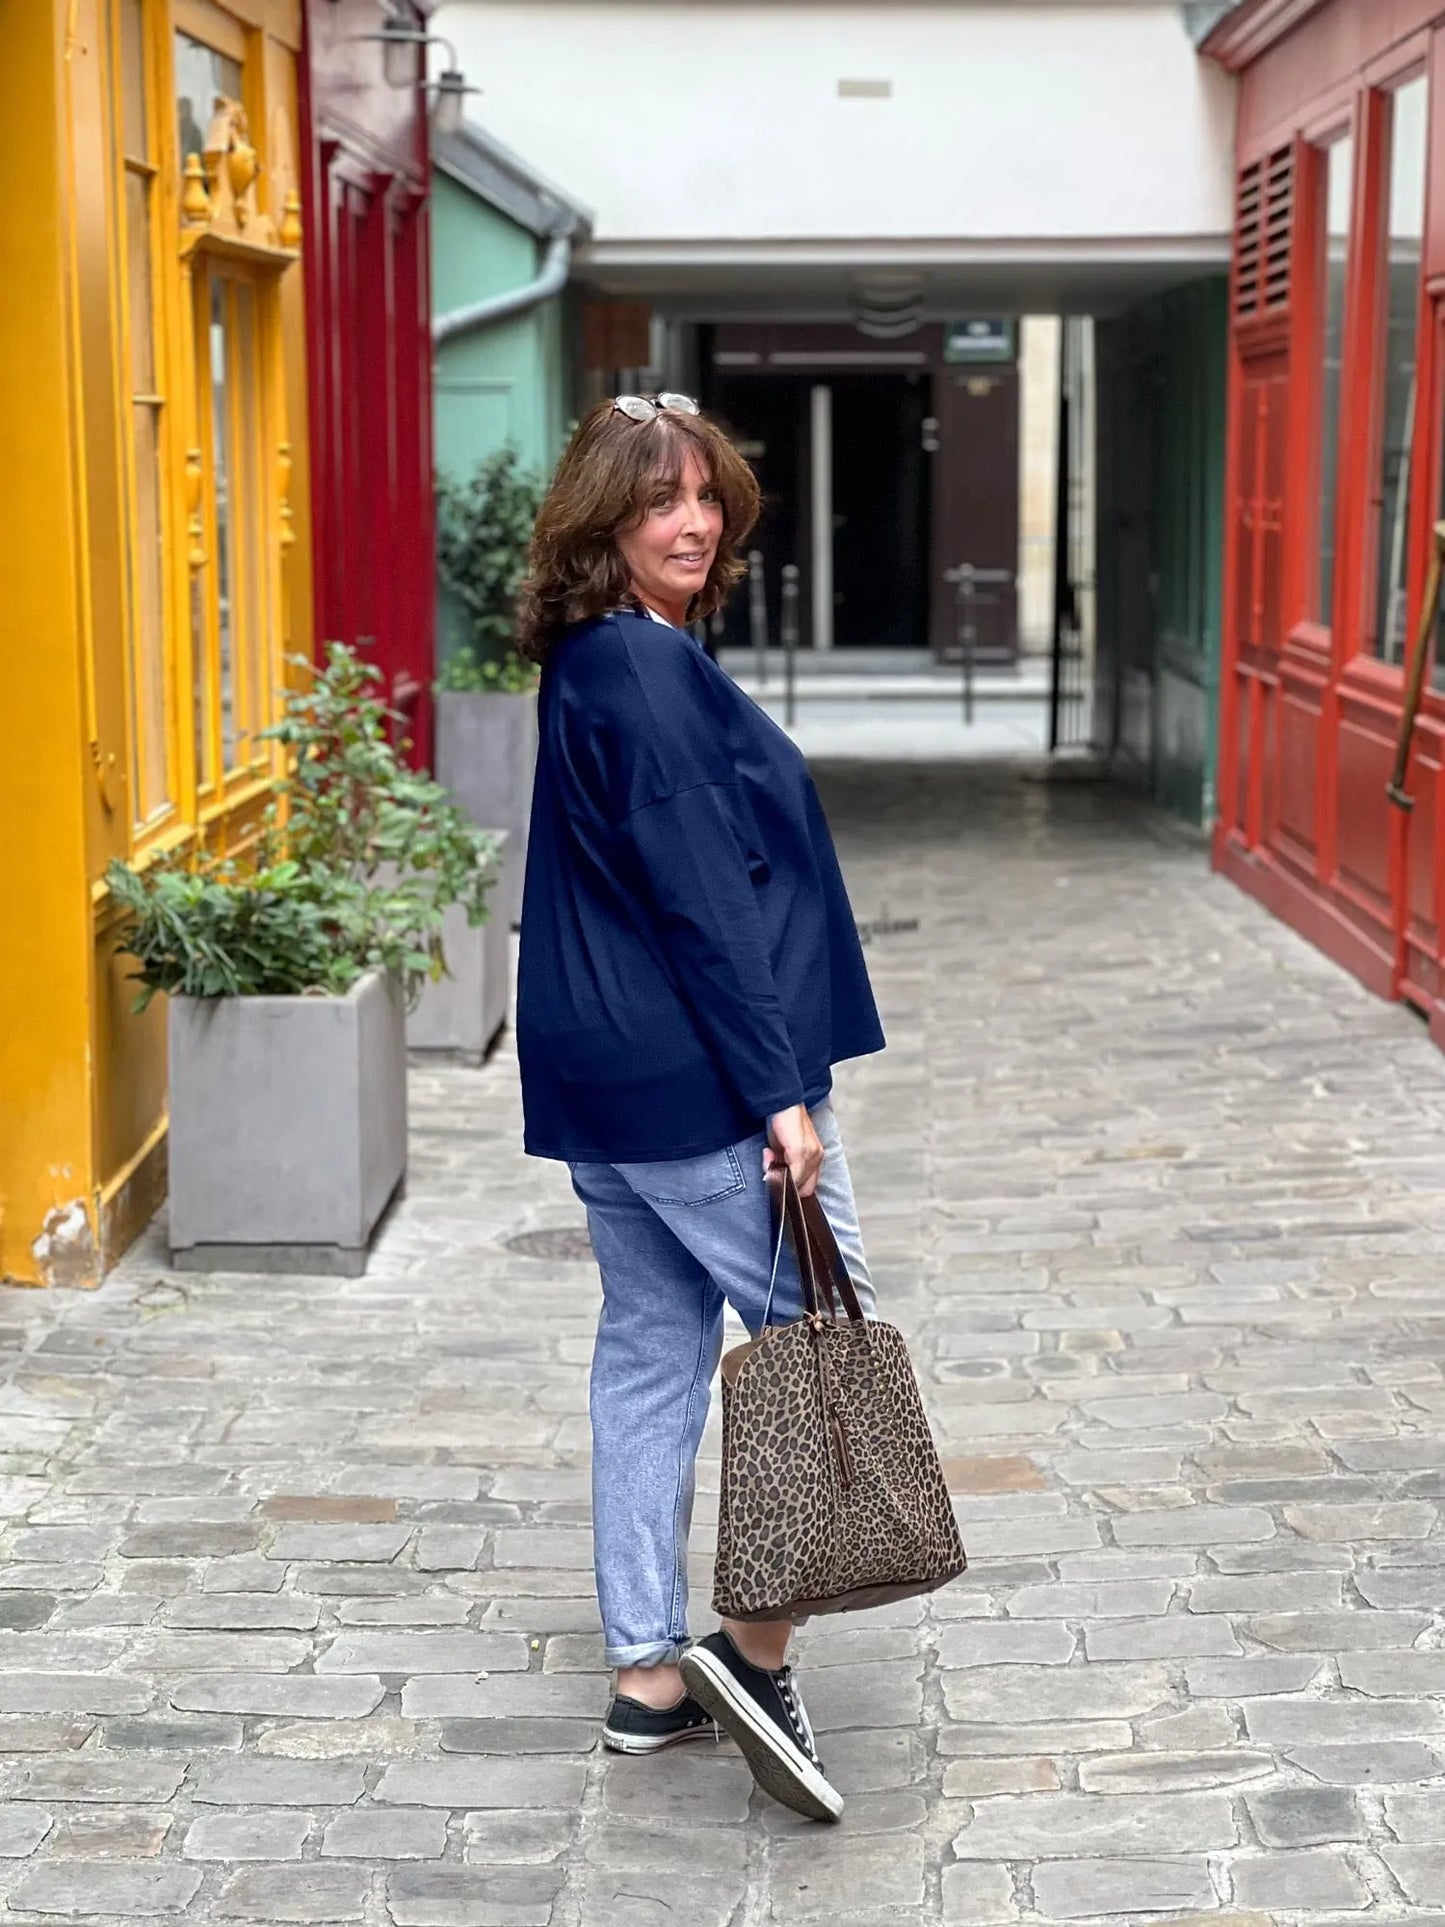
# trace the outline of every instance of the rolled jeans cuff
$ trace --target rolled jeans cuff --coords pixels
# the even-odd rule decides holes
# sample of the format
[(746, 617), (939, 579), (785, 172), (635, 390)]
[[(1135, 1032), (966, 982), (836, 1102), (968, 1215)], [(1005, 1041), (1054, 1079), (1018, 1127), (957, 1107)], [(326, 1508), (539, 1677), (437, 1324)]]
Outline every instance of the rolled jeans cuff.
[(606, 1647), (604, 1653), (605, 1662), (610, 1668), (647, 1667), (662, 1665), (676, 1665), (685, 1649), (686, 1641), (671, 1640), (619, 1647)]

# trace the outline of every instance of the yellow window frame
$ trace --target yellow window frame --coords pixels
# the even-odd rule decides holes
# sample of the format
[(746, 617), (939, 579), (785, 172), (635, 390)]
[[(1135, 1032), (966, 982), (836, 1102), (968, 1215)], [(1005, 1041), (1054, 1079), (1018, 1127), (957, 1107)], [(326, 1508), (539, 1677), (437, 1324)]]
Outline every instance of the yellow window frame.
[[(249, 837), (283, 759), (277, 745), (244, 742), (230, 769), (222, 769), (215, 449), (209, 338), (211, 288), (220, 286), (234, 305), (238, 287), (249, 291), (251, 330), (245, 379), (229, 384), (226, 420), (229, 442), (242, 465), (233, 482), (253, 543), (238, 601), (252, 647), (235, 665), (243, 720), (253, 733), (276, 719), (285, 685), (285, 589), (282, 554), (290, 536), (281, 275), (297, 256), (280, 208), (266, 210), (239, 226), (224, 163), (200, 218), (187, 201), (195, 188), (182, 169), (176, 106), (176, 35), (181, 32), (240, 65), (242, 99), (257, 160), (263, 166), (271, 76), (265, 52), (270, 0), (239, 0), (234, 11), (211, 0), (141, 0), (150, 190), (148, 209), (156, 394), (162, 401), (159, 461), (168, 807), (131, 828), (131, 859), (140, 863), (198, 840), (230, 846)], [(121, 253), (115, 268), (119, 429), (124, 429), (128, 580), (137, 571), (137, 480), (129, 376), (132, 363), (124, 249), (125, 166), (119, 85), (111, 89), (115, 167), (111, 204)], [(135, 731), (135, 617), (131, 611), (126, 664), (128, 714)], [(118, 74), (120, 0), (103, 0)], [(207, 771), (199, 761), (196, 722), (198, 696), (202, 707), (200, 726), (214, 759)], [(254, 405), (250, 419), (240, 419), (248, 398)]]
[[(206, 559), (201, 576), (202, 633), (193, 639), (204, 653), (205, 716), (207, 781), (198, 767), (197, 794), (201, 821), (223, 812), (277, 769), (276, 745), (256, 741), (256, 732), (275, 720), (283, 677), (280, 530), (274, 473), (267, 473), (269, 453), (280, 444), (271, 348), (279, 327), (274, 279), (241, 260), (207, 252), (192, 267), (196, 428), (203, 480), (202, 513)], [(227, 360), (224, 386), (218, 394), (212, 351), (218, 307)], [(223, 535), (220, 479), (224, 473), (228, 497)], [(231, 717), (228, 731), (224, 688), (228, 682)], [(218, 426), (225, 439), (224, 452), (217, 443)], [(250, 355), (243, 355), (248, 331)]]
[[(177, 524), (174, 511), (179, 387), (173, 313), (163, 266), (171, 203), (165, 162), (167, 116), (158, 109), (167, 96), (168, 75), (159, 54), (156, 0), (140, 0), (140, 50), (146, 161), (140, 162), (125, 153), (122, 0), (105, 0), (109, 61), (111, 204), (119, 249), (114, 286), (122, 458), (121, 471), (126, 590), (124, 670), (131, 808), (129, 830), (132, 854), (174, 839), (186, 817), (191, 786), (179, 728)], [(140, 793), (143, 753), (140, 718), (142, 705), (141, 569), (140, 484), (133, 410), (146, 402), (155, 409), (157, 514), (160, 535), (161, 661), (164, 721), (160, 746), (168, 798), (160, 809), (145, 817)], [(133, 387), (135, 317), (132, 311), (126, 183), (133, 174), (147, 179), (145, 250), (148, 270), (153, 392), (144, 398)]]

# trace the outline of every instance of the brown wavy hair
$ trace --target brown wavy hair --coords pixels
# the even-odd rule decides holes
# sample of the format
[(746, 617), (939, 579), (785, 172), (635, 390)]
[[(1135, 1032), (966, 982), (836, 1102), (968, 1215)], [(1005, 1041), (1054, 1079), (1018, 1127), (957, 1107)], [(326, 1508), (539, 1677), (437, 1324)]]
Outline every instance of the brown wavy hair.
[(633, 420), (605, 401), (593, 408), (576, 427), (536, 518), (529, 553), (529, 570), (518, 595), (518, 646), (521, 656), (540, 664), (567, 625), (635, 601), (629, 570), (616, 544), (617, 534), (639, 525), (659, 484), (676, 488), (689, 454), (695, 454), (722, 504), (723, 526), (714, 560), (704, 584), (688, 605), (688, 621), (709, 616), (720, 606), (747, 568), (737, 553), (756, 523), (762, 501), (754, 473), (721, 427), (706, 417), (667, 410), (646, 424)]

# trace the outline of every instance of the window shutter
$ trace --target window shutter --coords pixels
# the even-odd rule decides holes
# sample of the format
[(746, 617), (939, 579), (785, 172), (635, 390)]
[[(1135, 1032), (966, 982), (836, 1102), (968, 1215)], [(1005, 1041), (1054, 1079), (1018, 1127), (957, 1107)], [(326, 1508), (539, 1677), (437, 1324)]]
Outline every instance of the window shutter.
[(1289, 306), (1291, 241), (1293, 229), (1295, 178), (1295, 148), (1291, 143), (1240, 170), (1237, 195), (1234, 309), (1237, 323), (1281, 312)]

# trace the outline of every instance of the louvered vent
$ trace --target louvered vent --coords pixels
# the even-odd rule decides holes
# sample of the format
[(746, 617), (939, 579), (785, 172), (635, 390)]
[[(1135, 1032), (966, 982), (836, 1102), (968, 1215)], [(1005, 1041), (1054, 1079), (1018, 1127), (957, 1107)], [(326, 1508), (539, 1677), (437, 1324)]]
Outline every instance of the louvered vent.
[(1240, 321), (1280, 311), (1288, 306), (1294, 195), (1294, 149), (1286, 146), (1240, 172), (1236, 227), (1235, 317)]

